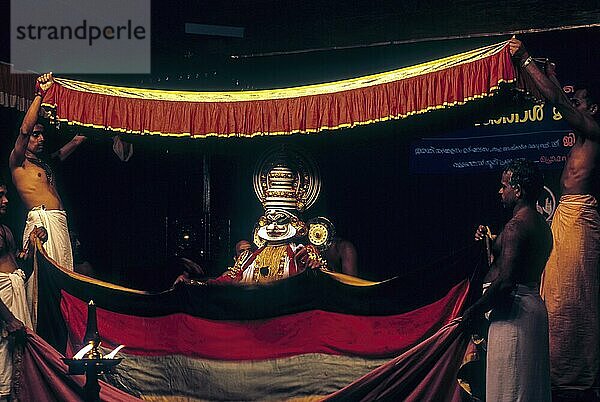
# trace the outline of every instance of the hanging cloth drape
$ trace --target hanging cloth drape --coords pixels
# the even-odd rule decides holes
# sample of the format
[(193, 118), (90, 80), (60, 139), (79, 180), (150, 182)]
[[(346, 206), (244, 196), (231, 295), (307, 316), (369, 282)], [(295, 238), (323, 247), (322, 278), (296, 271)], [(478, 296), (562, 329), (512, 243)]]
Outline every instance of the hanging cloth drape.
[(23, 73), (15, 74), (11, 72), (11, 65), (6, 63), (0, 62), (0, 106), (14, 108), (20, 111), (26, 111), (33, 99), (35, 88), (35, 81), (38, 75), (31, 73)]
[(57, 84), (49, 90), (44, 99), (44, 106), (54, 108), (58, 120), (72, 124), (129, 133), (200, 137), (214, 136), (227, 137), (236, 136), (245, 137), (299, 133), (313, 133), (328, 129), (351, 127), (392, 119), (398, 119), (432, 110), (460, 104), (490, 95), (501, 83), (514, 81), (515, 74), (506, 41), (467, 52), (417, 65), (379, 74), (329, 83), (290, 88), (254, 91), (216, 92), (191, 92), (142, 89), (109, 86), (56, 78)]

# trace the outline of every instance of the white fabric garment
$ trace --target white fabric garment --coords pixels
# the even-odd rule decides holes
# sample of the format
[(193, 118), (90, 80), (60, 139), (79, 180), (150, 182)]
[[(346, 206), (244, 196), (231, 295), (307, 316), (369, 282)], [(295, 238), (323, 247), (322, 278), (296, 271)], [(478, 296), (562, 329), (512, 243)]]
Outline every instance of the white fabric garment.
[(519, 283), (509, 297), (506, 303), (493, 309), (490, 318), (490, 326), (488, 332), (487, 366), (486, 371), (486, 400), (497, 402), (551, 402), (548, 327), (547, 311), (541, 298), (537, 286), (530, 287)]
[[(32, 323), (27, 305), (25, 287), (25, 275), (22, 270), (18, 269), (10, 274), (0, 272), (0, 297), (2, 301), (18, 320), (20, 320), (27, 327), (32, 329)], [(0, 340), (0, 397), (5, 397), (10, 395), (13, 370), (12, 355), (9, 345), (9, 340), (3, 330)]]
[(62, 268), (73, 271), (73, 261), (72, 250), (67, 221), (67, 216), (65, 211), (61, 210), (48, 210), (43, 206), (38, 206), (29, 211), (23, 236), (23, 250), (28, 248), (29, 235), (36, 225), (38, 227), (43, 226), (46, 230), (48, 234), (48, 240), (44, 243), (44, 247), (49, 257), (55, 261)]
[[(48, 234), (48, 239), (44, 244), (44, 248), (49, 257), (55, 261), (59, 266), (67, 270), (74, 271), (71, 243), (68, 228), (66, 212), (62, 210), (47, 210), (43, 205), (34, 208), (29, 211), (26, 222), (23, 238), (23, 249), (29, 249), (29, 235), (34, 228), (42, 226), (45, 228)], [(37, 323), (38, 287), (38, 274), (36, 270), (32, 274), (27, 283), (27, 302), (30, 313), (34, 331), (36, 329)]]

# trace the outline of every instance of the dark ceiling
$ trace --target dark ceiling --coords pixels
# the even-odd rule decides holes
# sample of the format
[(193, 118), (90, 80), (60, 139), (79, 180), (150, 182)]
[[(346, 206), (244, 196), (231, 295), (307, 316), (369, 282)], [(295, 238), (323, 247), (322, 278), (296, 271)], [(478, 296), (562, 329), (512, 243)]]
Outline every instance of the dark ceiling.
[[(349, 46), (360, 46), (375, 43), (514, 31), (534, 29), (544, 29), (565, 26), (595, 24), (600, 22), (600, 11), (597, 1), (562, 2), (550, 1), (515, 0), (497, 2), (470, 0), (446, 1), (417, 1), (413, 0), (395, 1), (328, 1), (287, 1), (265, 0), (243, 1), (187, 1), (170, 2), (152, 1), (154, 51), (159, 55), (178, 60), (183, 56), (182, 51), (191, 51), (200, 60), (214, 56), (219, 57), (232, 55)], [(183, 27), (184, 22), (245, 27), (244, 39), (193, 36), (184, 34)]]
[[(406, 0), (402, 1), (312, 0), (300, 1), (263, 0), (245, 1), (187, 1), (170, 2), (152, 1), (154, 59), (185, 67), (187, 62), (203, 65), (234, 55), (253, 55), (274, 52), (286, 52), (311, 49), (330, 49), (336, 47), (359, 46), (391, 42), (474, 35), (504, 33), (525, 30), (596, 24), (600, 23), (600, 9), (597, 1), (578, 1), (574, 2), (515, 0), (496, 2), (476, 0), (441, 1)], [(201, 36), (185, 34), (182, 26), (186, 22), (244, 27), (245, 38), (228, 38)]]
[[(559, 27), (600, 25), (600, 9), (597, 1), (544, 1), (522, 0), (495, 1), (469, 0), (444, 1), (410, 0), (395, 1), (321, 0), (288, 1), (278, 0), (200, 0), (161, 1), (152, 0), (152, 77), (93, 77), (97, 81), (156, 87), (216, 89), (225, 88), (249, 89), (332, 80), (387, 70), (437, 57), (441, 53), (451, 53), (507, 38), (510, 32), (553, 29)], [(184, 28), (185, 22), (245, 28), (243, 38), (187, 34)], [(9, 60), (9, 24), (0, 24), (1, 44), (0, 60)], [(9, 19), (9, 0), (0, 0), (0, 14)], [(590, 42), (597, 42), (599, 29), (588, 30), (584, 37), (591, 36)], [(463, 38), (454, 41), (442, 38)]]

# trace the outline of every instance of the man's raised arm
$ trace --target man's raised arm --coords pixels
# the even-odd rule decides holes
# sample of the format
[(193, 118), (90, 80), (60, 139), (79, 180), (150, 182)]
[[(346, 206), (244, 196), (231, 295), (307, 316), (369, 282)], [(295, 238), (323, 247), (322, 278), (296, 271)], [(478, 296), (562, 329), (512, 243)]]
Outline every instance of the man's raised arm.
[(10, 154), (9, 163), (11, 169), (21, 166), (25, 158), (25, 152), (27, 148), (29, 137), (32, 133), (38, 119), (39, 112), (43, 98), (46, 92), (54, 83), (52, 73), (47, 73), (37, 78), (36, 85), (36, 92), (32, 103), (26, 113), (13, 149)]
[(509, 42), (510, 53), (517, 59), (523, 69), (532, 79), (535, 84), (546, 100), (555, 105), (561, 114), (570, 125), (576, 130), (578, 134), (596, 141), (600, 141), (600, 127), (594, 119), (592, 115), (594, 113), (585, 114), (575, 108), (564, 92), (556, 79), (551, 79), (539, 69), (523, 45), (521, 41), (513, 37)]
[(57, 157), (61, 162), (63, 161), (76, 150), (78, 146), (82, 144), (88, 138), (85, 136), (77, 134), (66, 144), (57, 151), (51, 155), (53, 157)]

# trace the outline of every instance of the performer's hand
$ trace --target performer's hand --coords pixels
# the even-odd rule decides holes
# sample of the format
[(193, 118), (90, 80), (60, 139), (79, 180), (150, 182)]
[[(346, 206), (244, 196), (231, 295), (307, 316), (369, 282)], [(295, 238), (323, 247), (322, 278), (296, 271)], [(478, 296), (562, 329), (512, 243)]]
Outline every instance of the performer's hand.
[(479, 225), (475, 233), (474, 237), (475, 241), (480, 241), (487, 237), (492, 237), (491, 234), (489, 227), (484, 225)]
[(318, 269), (322, 266), (322, 262), (317, 259), (311, 257), (308, 248), (313, 246), (305, 246), (301, 248), (296, 252), (296, 257), (298, 261), (306, 266), (306, 268), (314, 269)]
[(38, 93), (43, 97), (48, 90), (54, 83), (52, 72), (49, 72), (44, 74), (37, 78), (36, 83), (36, 92)]
[(24, 324), (13, 316), (10, 320), (6, 322), (6, 330), (10, 336), (14, 336), (15, 342), (18, 343), (23, 343), (26, 337), (26, 333)]
[(186, 273), (183, 274), (179, 275), (174, 282), (172, 286), (173, 287), (179, 286), (185, 284), (189, 282), (189, 278)]
[(482, 312), (477, 311), (471, 306), (464, 312), (462, 316), (458, 318), (459, 322), (459, 326), (462, 327), (465, 332), (473, 334), (478, 334), (487, 333), (489, 323)]
[(306, 248), (307, 247), (302, 247), (296, 251), (296, 258), (300, 263), (304, 264), (307, 262), (308, 258), (308, 252)]
[(460, 319), (461, 324), (460, 325), (468, 329), (472, 329), (474, 327), (476, 319), (476, 314), (473, 308), (474, 307), (469, 307), (469, 308), (465, 310), (462, 316)]
[(30, 244), (32, 244), (35, 240), (33, 239), (37, 238), (43, 243), (45, 243), (48, 239), (48, 234), (46, 230), (43, 226), (38, 227), (34, 225), (34, 229), (30, 232), (29, 239)]
[(311, 269), (316, 269), (320, 268), (322, 264), (317, 260), (310, 258), (308, 258), (306, 266)]
[(307, 266), (307, 268), (310, 261), (310, 260), (307, 248), (303, 246), (296, 251), (296, 259), (302, 264)]
[(512, 56), (522, 60), (523, 59), (525, 59), (530, 56), (520, 40), (518, 40), (514, 35), (509, 41), (509, 49)]

